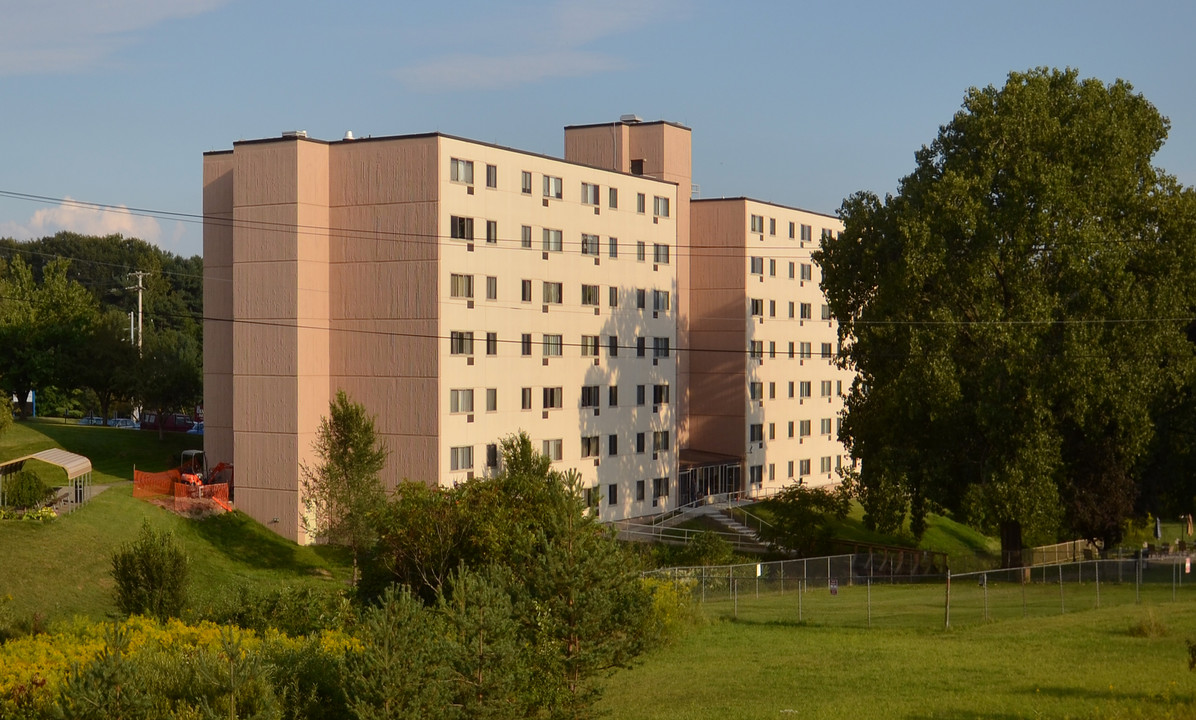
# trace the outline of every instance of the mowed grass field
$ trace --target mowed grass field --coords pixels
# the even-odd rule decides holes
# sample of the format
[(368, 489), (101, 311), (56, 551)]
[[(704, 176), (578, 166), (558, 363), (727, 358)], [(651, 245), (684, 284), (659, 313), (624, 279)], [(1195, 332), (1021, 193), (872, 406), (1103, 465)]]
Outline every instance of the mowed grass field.
[[(36, 612), (52, 622), (78, 615), (100, 619), (115, 611), (110, 572), (112, 552), (135, 538), (145, 520), (155, 528), (173, 531), (189, 554), (193, 595), (209, 594), (236, 583), (251, 583), (259, 587), (290, 585), (343, 583), (350, 573), (344, 553), (336, 548), (301, 546), (281, 538), (239, 512), (197, 520), (184, 518), (143, 500), (132, 498), (132, 466), (153, 471), (170, 468), (182, 449), (201, 446), (202, 437), (168, 433), (160, 442), (156, 433), (48, 422), (19, 422), (0, 442), (0, 461), (51, 447), (61, 447), (93, 458), (93, 482), (112, 486), (78, 509), (48, 524), (19, 521), (0, 521), (0, 598), (10, 597), (9, 610), (19, 618), (29, 618)], [(61, 483), (62, 471), (49, 466), (38, 471), (48, 475), (56, 471)]]
[(701, 607), (702, 622), (673, 645), (649, 655), (635, 668), (617, 672), (608, 682), (601, 706), (612, 717), (654, 719), (787, 718), (998, 718), (1196, 718), (1196, 673), (1188, 672), (1186, 638), (1196, 639), (1196, 593), (1172, 595), (1170, 585), (1145, 586), (1141, 602), (1059, 613), (1057, 586), (1053, 615), (1043, 607), (1023, 620), (1020, 607), (1003, 620), (986, 622), (974, 612), (949, 630), (943, 630), (943, 586), (872, 588), (875, 616), (869, 629), (862, 588), (850, 588), (836, 608), (826, 587), (802, 595), (806, 621), (798, 621), (798, 592), (741, 598), (736, 612), (729, 600), (709, 601)]

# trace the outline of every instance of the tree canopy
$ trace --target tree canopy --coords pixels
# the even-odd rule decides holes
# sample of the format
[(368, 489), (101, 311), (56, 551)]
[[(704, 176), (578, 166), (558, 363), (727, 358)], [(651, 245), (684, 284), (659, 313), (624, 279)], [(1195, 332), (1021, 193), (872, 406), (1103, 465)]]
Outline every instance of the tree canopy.
[(1019, 550), (1022, 530), (1044, 539), (1062, 527), (1090, 538), (1117, 539), (1122, 521), (1133, 512), (1161, 400), (1191, 386), (1193, 375), (1193, 271), (1196, 266), (1196, 197), (1151, 162), (1166, 137), (1169, 121), (1127, 83), (1080, 79), (1076, 71), (1038, 69), (1010, 75), (1004, 86), (968, 90), (961, 110), (916, 157), (916, 167), (884, 201), (868, 191), (854, 194), (840, 208), (845, 230), (814, 253), (842, 343), (841, 359), (859, 372), (847, 401), (842, 437), (860, 463), (855, 483), (871, 525), (893, 529), (909, 509), (916, 532), (931, 506), (940, 506), (1002, 533), (1003, 550)]

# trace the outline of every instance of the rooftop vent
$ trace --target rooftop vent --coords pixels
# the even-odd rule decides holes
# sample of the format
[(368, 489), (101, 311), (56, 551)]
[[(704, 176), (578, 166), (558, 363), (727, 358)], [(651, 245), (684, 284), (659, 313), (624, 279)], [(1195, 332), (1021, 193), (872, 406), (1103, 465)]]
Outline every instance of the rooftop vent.
[(343, 139), (346, 141), (350, 141), (356, 139), (352, 131), (348, 130), (345, 134)]
[(290, 131), (285, 131), (281, 134), (283, 138), (304, 138), (304, 139), (308, 137), (306, 130), (294, 130)]
[(620, 116), (620, 122), (625, 123), (631, 124), (636, 123), (641, 123), (642, 119), (638, 116), (634, 114), (625, 114)]

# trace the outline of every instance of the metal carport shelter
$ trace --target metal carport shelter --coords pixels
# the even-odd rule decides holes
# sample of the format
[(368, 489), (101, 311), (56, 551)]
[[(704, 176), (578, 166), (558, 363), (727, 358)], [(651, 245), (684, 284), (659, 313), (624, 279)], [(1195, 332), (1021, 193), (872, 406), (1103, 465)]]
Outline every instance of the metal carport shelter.
[(65, 502), (69, 506), (80, 504), (87, 499), (87, 489), (91, 484), (92, 466), (89, 458), (58, 448), (53, 448), (12, 460), (0, 462), (0, 506), (5, 505), (4, 480), (10, 475), (22, 470), (26, 461), (34, 459), (61, 467), (66, 472), (67, 478), (66, 485), (69, 489)]

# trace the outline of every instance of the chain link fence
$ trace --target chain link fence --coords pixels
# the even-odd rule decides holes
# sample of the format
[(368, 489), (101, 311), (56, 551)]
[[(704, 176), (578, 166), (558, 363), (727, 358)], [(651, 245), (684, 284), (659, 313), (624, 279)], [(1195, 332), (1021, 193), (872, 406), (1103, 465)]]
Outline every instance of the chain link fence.
[(752, 622), (872, 627), (944, 628), (1134, 604), (1196, 600), (1196, 582), (1189, 557), (1094, 560), (1032, 567), (951, 574), (947, 571), (903, 572), (891, 563), (882, 567), (875, 556), (857, 554), (770, 562), (707, 567), (681, 567), (650, 571), (644, 575), (671, 582), (711, 615)]

